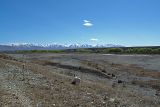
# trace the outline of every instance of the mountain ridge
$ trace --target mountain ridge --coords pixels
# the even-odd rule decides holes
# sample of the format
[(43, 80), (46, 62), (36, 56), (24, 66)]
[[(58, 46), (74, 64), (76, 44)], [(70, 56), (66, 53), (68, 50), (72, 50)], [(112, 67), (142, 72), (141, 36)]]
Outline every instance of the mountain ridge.
[(94, 45), (86, 44), (72, 44), (68, 45), (56, 44), (49, 44), (45, 45), (39, 44), (12, 44), (8, 45), (0, 45), (0, 51), (8, 51), (23, 50), (56, 50), (65, 49), (69, 49), (84, 48), (98, 48), (113, 47), (125, 47), (121, 45), (107, 44), (98, 44)]

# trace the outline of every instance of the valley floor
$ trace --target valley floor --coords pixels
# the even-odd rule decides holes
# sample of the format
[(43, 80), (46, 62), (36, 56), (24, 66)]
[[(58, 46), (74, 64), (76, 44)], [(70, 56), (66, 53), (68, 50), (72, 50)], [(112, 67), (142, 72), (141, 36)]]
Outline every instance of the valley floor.
[[(0, 55), (0, 106), (5, 107), (159, 107), (160, 103), (160, 62), (160, 55), (117, 55), (95, 54), (42, 54), (16, 54)], [(73, 79), (75, 75), (81, 78), (81, 82), (79, 85), (75, 85), (71, 84)]]

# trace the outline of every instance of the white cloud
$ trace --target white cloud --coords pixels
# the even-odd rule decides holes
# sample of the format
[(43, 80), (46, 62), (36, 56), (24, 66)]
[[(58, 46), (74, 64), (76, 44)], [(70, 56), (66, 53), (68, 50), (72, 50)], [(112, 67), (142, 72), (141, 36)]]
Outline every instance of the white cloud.
[(83, 23), (89, 23), (91, 21), (86, 20), (82, 20), (85, 22)]
[(90, 22), (92, 21), (87, 20), (83, 20), (84, 22), (84, 24), (83, 25), (87, 27), (90, 27), (94, 25)]
[(89, 40), (94, 41), (98, 41), (98, 39), (96, 38), (92, 38)]
[(84, 23), (83, 25), (87, 27), (90, 27), (94, 25), (91, 23)]

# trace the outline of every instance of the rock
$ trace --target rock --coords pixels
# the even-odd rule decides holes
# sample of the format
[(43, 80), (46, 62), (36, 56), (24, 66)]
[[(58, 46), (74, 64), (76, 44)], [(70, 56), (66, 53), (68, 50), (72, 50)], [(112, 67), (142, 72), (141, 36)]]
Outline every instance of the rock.
[(102, 103), (105, 104), (107, 103), (103, 101)]
[(106, 70), (103, 69), (102, 72), (105, 73), (106, 73)]
[(134, 85), (137, 83), (134, 81), (130, 82)]
[(122, 80), (118, 80), (118, 83), (123, 83), (123, 81)]
[(113, 75), (112, 73), (112, 77), (115, 77), (114, 73)]
[(93, 93), (87, 93), (87, 95), (91, 95)]
[(110, 98), (109, 100), (110, 102), (114, 102), (116, 100), (114, 98)]
[(108, 96), (106, 94), (103, 99), (103, 100), (107, 100), (108, 98)]
[(116, 83), (112, 83), (112, 86), (113, 88), (116, 87)]
[(158, 96), (160, 96), (160, 92), (157, 91), (155, 95)]
[(83, 67), (78, 67), (79, 70), (83, 69), (81, 68)]
[(16, 96), (13, 92), (12, 96)]
[(79, 106), (77, 107), (81, 106), (79, 105), (81, 104), (76, 104), (75, 107)]
[(76, 78), (75, 76), (72, 82), (73, 85), (79, 85), (81, 80), (80, 78), (76, 76)]
[(16, 99), (18, 99), (17, 95), (15, 98)]
[(107, 75), (111, 75), (109, 72)]

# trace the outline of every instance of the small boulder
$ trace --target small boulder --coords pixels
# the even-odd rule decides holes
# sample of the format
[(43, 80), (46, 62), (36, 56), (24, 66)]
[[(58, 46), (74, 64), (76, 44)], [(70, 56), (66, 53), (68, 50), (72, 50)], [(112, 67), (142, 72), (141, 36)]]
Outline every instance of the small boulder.
[(107, 75), (111, 75), (109, 72)]
[(122, 80), (118, 80), (118, 83), (123, 83), (123, 81)]
[(80, 66), (77, 68), (80, 70), (83, 68)]
[(112, 77), (115, 77), (114, 73), (113, 75), (112, 73)]
[(109, 100), (110, 102), (114, 102), (115, 100), (115, 98), (110, 98)]
[(112, 88), (116, 87), (116, 83), (112, 83)]
[(75, 76), (71, 84), (75, 85), (79, 85), (81, 80), (80, 78), (76, 76), (76, 78)]
[(104, 73), (106, 73), (106, 70), (104, 69), (101, 71)]
[(158, 96), (160, 96), (160, 92), (158, 90), (155, 95)]

